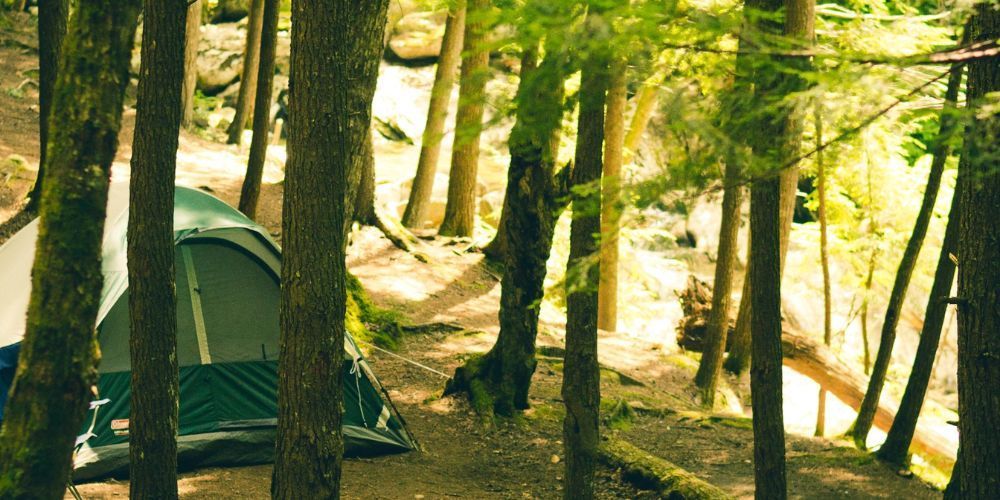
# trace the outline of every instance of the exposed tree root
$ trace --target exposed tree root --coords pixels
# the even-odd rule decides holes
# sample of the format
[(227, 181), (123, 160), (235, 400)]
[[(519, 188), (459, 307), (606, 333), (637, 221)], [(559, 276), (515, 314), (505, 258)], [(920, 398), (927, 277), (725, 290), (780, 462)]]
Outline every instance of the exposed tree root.
[(431, 260), (428, 255), (417, 248), (419, 244), (417, 238), (409, 231), (394, 220), (387, 218), (376, 209), (369, 222), (371, 226), (375, 227), (381, 231), (386, 238), (398, 248), (412, 255), (421, 262), (427, 263)]
[[(533, 357), (524, 361), (525, 365), (516, 370), (504, 370), (493, 350), (485, 354), (473, 356), (464, 365), (457, 368), (452, 378), (448, 380), (445, 386), (444, 395), (467, 394), (473, 408), (487, 425), (491, 425), (495, 416), (510, 417), (517, 411), (528, 409), (527, 385), (521, 381), (517, 377), (531, 377), (537, 364)], [(517, 390), (521, 386), (526, 390)]]
[(675, 500), (714, 499), (729, 499), (733, 497), (722, 490), (698, 478), (689, 472), (661, 458), (652, 455), (620, 439), (610, 438), (600, 445), (599, 457), (605, 465), (621, 470), (623, 478), (640, 488), (655, 491), (660, 498)]
[(450, 332), (448, 333), (465, 331), (468, 330), (464, 327), (455, 323), (439, 322), (434, 322), (430, 323), (427, 323), (415, 325), (401, 325), (401, 329), (404, 333), (411, 334), (419, 334), (443, 332)]

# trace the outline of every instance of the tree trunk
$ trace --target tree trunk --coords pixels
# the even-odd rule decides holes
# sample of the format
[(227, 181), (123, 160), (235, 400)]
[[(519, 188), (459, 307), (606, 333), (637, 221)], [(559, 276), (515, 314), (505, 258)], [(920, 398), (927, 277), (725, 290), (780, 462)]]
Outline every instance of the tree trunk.
[(472, 237), (474, 229), (476, 210), (476, 194), (481, 131), (483, 127), (485, 85), (489, 78), (489, 50), (487, 42), (488, 28), (485, 18), (490, 15), (491, 0), (468, 0), (464, 34), (464, 55), (461, 66), (459, 97), (455, 128), (455, 136), (449, 176), (448, 194), (444, 217), (439, 232), (443, 236)]
[(706, 333), (706, 345), (694, 382), (701, 390), (702, 405), (709, 408), (714, 406), (717, 385), (728, 329), (733, 272), (736, 262), (742, 200), (742, 188), (739, 184), (741, 169), (738, 162), (728, 161), (725, 168), (725, 188), (723, 196), (719, 246), (716, 262), (712, 307)]
[(636, 152), (641, 138), (651, 118), (657, 102), (657, 96), (666, 74), (666, 68), (658, 68), (643, 84), (635, 97), (635, 109), (624, 142), (625, 157), (624, 164), (630, 164)]
[[(567, 313), (565, 342), (566, 352), (561, 393), (566, 409), (563, 426), (566, 471), (562, 496), (568, 500), (594, 498), (593, 484), (599, 443), (600, 373), (597, 355), (598, 287), (600, 276), (601, 196), (602, 153), (605, 130), (605, 104), (609, 83), (609, 58), (598, 35), (610, 29), (610, 24), (592, 4), (584, 22), (589, 49), (582, 61), (576, 146), (572, 185), (591, 189), (573, 190), (570, 250), (566, 273), (566, 295)], [(624, 131), (612, 124), (619, 142)], [(615, 97), (624, 101), (624, 88), (619, 88), (620, 95)], [(616, 83), (625, 79), (615, 76)], [(617, 146), (611, 145), (612, 155)], [(621, 109), (613, 109), (620, 116)]]
[(129, 450), (130, 497), (135, 499), (156, 498), (177, 498), (178, 369), (176, 350), (176, 310), (173, 225), (174, 185), (184, 71), (187, 0), (145, 0), (144, 22), (136, 119), (131, 162), (130, 197), (127, 239), (130, 327), (131, 383)]
[(370, 127), (371, 109), (382, 46), (388, 1), (329, 0), (292, 3), (290, 119), (282, 229), (284, 238), (280, 315), (281, 331), (278, 386), (278, 423), (271, 492), (273, 498), (339, 498), (343, 444), (341, 423), (343, 358), (346, 302), (345, 234), (343, 230), (348, 213), (349, 179), (353, 178)]
[[(495, 236), (482, 250), (485, 257), (493, 261), (503, 263), (507, 250), (506, 227), (509, 209), (508, 200), (505, 195)], [(536, 69), (538, 64), (538, 40), (529, 43), (522, 53), (519, 80), (527, 78), (530, 73)], [(551, 135), (554, 141), (552, 154), (553, 162), (557, 160), (560, 136), (557, 129)]]
[(459, 3), (448, 15), (429, 105), (417, 168), (405, 210), (401, 221), (404, 226), (410, 228), (419, 228), (423, 226), (433, 190), (433, 183), (437, 168), (448, 109), (457, 70), (461, 61), (466, 9), (464, 3)]
[[(768, 286), (751, 286), (751, 382), (754, 438), (755, 498), (779, 499), (787, 496), (783, 418), (782, 409), (781, 278), (791, 219), (797, 175), (794, 167), (781, 172), (779, 177), (766, 177), (751, 184), (751, 254), (748, 280)], [(784, 165), (799, 154), (801, 122), (795, 110), (779, 105), (787, 94), (802, 89), (804, 81), (776, 65), (786, 65), (797, 70), (807, 69), (808, 61), (776, 58), (769, 58), (769, 66), (756, 69), (755, 79), (758, 111), (775, 108), (763, 115), (750, 136), (750, 143), (754, 156), (764, 161), (764, 165)], [(804, 46), (812, 45), (814, 0), (791, 0), (786, 3), (783, 30), (769, 21), (762, 22), (760, 27), (764, 34), (782, 30), (784, 35)], [(778, 12), (784, 6), (779, 2), (768, 1), (757, 7), (763, 12)]]
[[(735, 336), (724, 366), (728, 372), (742, 376), (750, 366), (751, 350), (751, 341), (753, 281), (748, 274), (745, 280), (737, 317)], [(798, 162), (790, 166), (785, 165), (788, 161), (782, 161), (777, 164), (783, 166), (778, 175), (780, 191), (779, 198), (779, 285), (784, 268), (794, 214), (799, 174)], [(787, 36), (806, 46), (811, 46), (814, 39), (814, 0), (786, 0), (788, 12), (784, 28)], [(799, 157), (799, 144), (802, 133), (802, 119), (797, 116), (789, 116), (783, 133), (787, 136), (784, 160), (791, 160)], [(771, 120), (767, 116), (749, 120), (749, 128), (745, 130), (755, 156), (760, 156), (759, 151), (769, 148), (774, 139), (758, 132), (767, 125), (754, 123), (761, 120), (766, 121)], [(805, 65), (808, 61), (801, 58), (786, 58), (780, 63), (788, 66)], [(794, 90), (803, 84), (797, 76), (788, 75), (789, 82), (783, 84)], [(757, 20), (757, 29), (768, 29), (769, 20)], [(752, 268), (752, 256), (748, 249), (748, 269)], [(771, 5), (775, 0), (753, 0)], [(760, 105), (750, 113), (762, 113)], [(781, 71), (774, 68), (764, 68), (764, 71)], [(767, 37), (755, 43), (767, 42)], [(760, 68), (758, 68), (756, 78), (760, 78)], [(781, 106), (777, 101), (770, 105)]]
[(115, 153), (132, 44), (141, 3), (137, 0), (110, 2), (78, 0), (60, 55), (60, 69), (54, 90), (52, 115), (61, 117), (51, 125), (47, 163), (49, 167), (42, 197), (39, 233), (32, 274), (32, 288), (25, 335), (21, 345), (18, 367), (7, 404), (0, 436), (0, 498), (61, 498), (71, 469), (71, 456), (76, 435), (80, 431), (97, 376), (96, 368), (99, 355), (95, 331), (102, 281), (101, 248), (111, 164)]
[[(563, 110), (563, 89), (566, 55), (560, 39), (546, 44), (546, 57), (539, 68), (521, 80), (517, 93), (517, 115), (509, 142), (511, 156), (505, 197), (509, 206), (507, 224), (501, 226), (505, 232), (509, 251), (505, 253), (499, 314), (500, 332), (494, 347), (483, 356), (474, 358), (458, 369), (446, 385), (445, 394), (468, 393), (477, 412), (488, 417), (494, 414), (508, 416), (519, 410), (528, 408), (528, 392), (536, 364), (535, 351), (539, 312), (538, 305), (543, 298), (546, 263), (550, 254), (556, 222), (565, 205), (567, 168), (554, 177), (554, 160), (550, 146), (554, 130), (561, 126)], [(561, 37), (559, 33), (549, 32), (549, 37)]]
[[(958, 379), (960, 452), (961, 474), (959, 484), (961, 497), (973, 499), (1000, 498), (1000, 441), (996, 434), (1000, 426), (1000, 398), (996, 395), (1000, 382), (1000, 254), (1000, 170), (1000, 145), (995, 141), (1000, 132), (1000, 116), (995, 109), (986, 112), (981, 110), (992, 102), (988, 96), (1000, 90), (1000, 57), (994, 56), (970, 62), (967, 89), (969, 115), (974, 117), (966, 133), (965, 155), (968, 167), (959, 171), (960, 218), (958, 241), (958, 295), (959, 299), (958, 334)], [(1000, 39), (1000, 13), (995, 4), (985, 2), (978, 5), (972, 23), (971, 40), (975, 43)]]
[(201, 35), (200, 31), (202, 18), (203, 0), (195, 0), (190, 4), (187, 14), (187, 20), (185, 42), (184, 84), (181, 96), (182, 102), (182, 126), (187, 127), (191, 126), (194, 114), (194, 104), (197, 81), (197, 58)]
[[(756, 287), (751, 297), (754, 311), (751, 320), (754, 333), (751, 337), (752, 356), (751, 379), (754, 438), (754, 459), (756, 498), (761, 499), (785, 498), (786, 494), (784, 431), (782, 409), (781, 336), (780, 286)], [(777, 179), (754, 182), (751, 188), (751, 251), (753, 255), (749, 273), (750, 279), (760, 283), (780, 283), (779, 205), (780, 187)]]
[(627, 62), (624, 57), (617, 57), (612, 60), (607, 95), (607, 105), (604, 135), (605, 142), (601, 206), (601, 240), (600, 277), (598, 289), (598, 328), (608, 331), (617, 331), (619, 236), (620, 222), (623, 208), (621, 198), (621, 180), (624, 157), (625, 117), (627, 102)]
[[(917, 350), (900, 408), (884, 443), (877, 453), (881, 459), (899, 466), (905, 466), (908, 462), (910, 444), (931, 375), (948, 304), (940, 299), (949, 295), (953, 284), (955, 267), (949, 255), (956, 252), (956, 243), (958, 222), (961, 211), (958, 205), (959, 196), (953, 196), (947, 227), (938, 262)], [(955, 111), (963, 70), (963, 65), (954, 65), (948, 83), (943, 110), (940, 117), (939, 134), (934, 144), (932, 170), (941, 169), (951, 152), (950, 141), (957, 127)]]
[[(753, 79), (753, 56), (746, 54), (741, 54), (736, 57), (733, 88), (726, 96), (725, 110), (719, 120), (736, 147), (726, 160), (719, 246), (717, 255), (711, 311), (705, 336), (706, 346), (694, 380), (697, 387), (701, 389), (702, 403), (708, 407), (713, 407), (723, 353), (729, 348), (731, 353), (726, 363), (749, 362), (749, 333), (745, 338), (746, 342), (739, 346), (732, 345), (736, 334), (727, 336), (732, 287), (732, 274), (737, 263), (738, 235), (741, 218), (743, 187), (738, 184), (747, 166), (744, 145), (747, 137), (755, 131), (743, 121), (754, 112)], [(749, 273), (744, 279), (744, 283), (736, 330), (749, 332)], [(740, 47), (748, 45), (750, 41), (741, 37), (739, 41)], [(747, 367), (740, 366), (735, 372), (743, 373)], [(745, 351), (742, 356), (733, 349)]]
[[(815, 139), (817, 178), (818, 216), (820, 229), (820, 256), (823, 279), (824, 311), (824, 345), (830, 347), (832, 340), (832, 300), (828, 245), (828, 228), (826, 206), (826, 173), (823, 161), (823, 152), (821, 148), (823, 143), (822, 112), (822, 104), (817, 101), (815, 111)], [(814, 435), (820, 437), (825, 436), (826, 404), (826, 391), (821, 387), (818, 397), (817, 419)]]
[(254, 106), (253, 133), (246, 174), (242, 185), (239, 206), (239, 210), (252, 219), (256, 218), (256, 211), (260, 193), (264, 165), (266, 158), (270, 120), (271, 97), (272, 95), (278, 20), (280, 4), (279, 0), (261, 0), (264, 5), (260, 44), (259, 72), (255, 94), (256, 102)]
[(949, 296), (954, 280), (955, 266), (950, 256), (956, 252), (960, 209), (958, 196), (953, 196), (948, 223), (931, 290), (916, 355), (902, 400), (885, 441), (877, 453), (878, 458), (901, 467), (909, 463), (909, 452), (930, 379), (948, 305), (943, 299)]
[(364, 149), (360, 158), (362, 162), (360, 168), (361, 175), (354, 200), (353, 213), (353, 220), (366, 225), (375, 225), (377, 217), (375, 206), (375, 177), (374, 152), (371, 132), (369, 131), (364, 143)]
[(234, 117), (227, 131), (227, 144), (240, 144), (243, 132), (249, 117), (253, 115), (259, 69), (263, 13), (265, 0), (250, 0), (250, 8), (248, 22), (246, 27), (247, 33), (244, 57), (239, 90)]
[(49, 129), (54, 87), (56, 82), (61, 44), (66, 32), (66, 25), (69, 14), (69, 0), (40, 0), (38, 6), (39, 83), (39, 114), (40, 148), (39, 165), (35, 183), (29, 195), (29, 199), (25, 209), (33, 213), (38, 211), (42, 193), (46, 164)]
[(947, 158), (950, 154), (950, 140), (955, 128), (953, 117), (948, 111), (956, 100), (961, 79), (961, 68), (956, 66), (952, 70), (948, 84), (945, 101), (952, 104), (946, 105), (942, 117), (938, 140), (936, 141), (933, 162), (930, 170), (921, 205), (911, 236), (905, 249), (895, 278), (882, 328), (879, 348), (877, 352), (865, 398), (854, 424), (849, 432), (858, 448), (865, 449), (867, 438), (883, 387), (890, 362), (900, 313), (906, 294), (932, 215)]

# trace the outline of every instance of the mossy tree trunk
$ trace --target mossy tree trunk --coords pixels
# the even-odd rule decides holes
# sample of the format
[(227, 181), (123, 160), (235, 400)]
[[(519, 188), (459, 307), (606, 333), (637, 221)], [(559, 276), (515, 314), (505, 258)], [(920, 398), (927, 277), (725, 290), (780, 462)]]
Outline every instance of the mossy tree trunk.
[(459, 99), (455, 125), (455, 136), (452, 155), (446, 208), (439, 232), (443, 236), (472, 237), (474, 229), (476, 210), (478, 164), (480, 153), (480, 142), (485, 105), (485, 86), (489, 78), (489, 50), (487, 37), (489, 32), (489, 19), (492, 15), (491, 0), (467, 0), (467, 9), (463, 39), (465, 52), (461, 65)]
[[(885, 442), (877, 453), (879, 458), (899, 466), (905, 465), (908, 461), (910, 445), (932, 371), (948, 304), (940, 299), (950, 293), (954, 278), (955, 267), (949, 255), (956, 252), (957, 229), (960, 210), (958, 203), (960, 196), (953, 196), (948, 222), (925, 315), (917, 350), (901, 404)], [(939, 132), (933, 147), (933, 159), (931, 170), (943, 170), (944, 164), (951, 152), (951, 140), (956, 131), (958, 118), (955, 113), (964, 66), (955, 64), (949, 77), (944, 106), (940, 118)]]
[(246, 28), (247, 32), (242, 71), (234, 118), (227, 130), (227, 144), (240, 144), (247, 120), (253, 115), (259, 70), (264, 6), (265, 0), (250, 0), (250, 7), (248, 20)]
[(955, 128), (954, 118), (948, 110), (953, 107), (957, 97), (962, 74), (960, 67), (954, 67), (950, 76), (945, 101), (952, 104), (945, 106), (931, 166), (922, 201), (913, 230), (900, 262), (889, 299), (881, 332), (880, 343), (872, 369), (867, 391), (856, 419), (849, 432), (858, 448), (866, 449), (866, 442), (884, 385), (896, 336), (896, 329), (907, 290), (925, 237), (929, 226), (944, 170), (945, 163), (950, 153), (950, 140)]
[(39, 85), (39, 141), (40, 147), (39, 166), (35, 183), (30, 193), (26, 209), (31, 212), (38, 212), (45, 174), (49, 128), (54, 88), (57, 76), (60, 48), (66, 32), (66, 26), (69, 13), (69, 0), (40, 0), (38, 6)]
[(261, 0), (264, 4), (260, 41), (259, 73), (255, 95), (254, 115), (252, 124), (253, 132), (246, 174), (242, 185), (239, 206), (239, 210), (252, 219), (256, 218), (256, 213), (260, 192), (264, 165), (266, 157), (270, 124), (270, 114), (277, 36), (277, 27), (280, 4), (280, 0)]
[(462, 0), (448, 13), (440, 56), (438, 60), (428, 111), (417, 168), (405, 210), (401, 221), (404, 226), (410, 228), (419, 228), (423, 225), (431, 198), (444, 130), (456, 74), (458, 70), (462, 52), (466, 9)]
[[(958, 370), (960, 494), (961, 498), (976, 499), (1000, 498), (1000, 441), (996, 435), (1000, 425), (1000, 397), (996, 394), (1000, 383), (1000, 251), (1000, 173), (1000, 145), (996, 140), (1000, 132), (1000, 114), (982, 109), (992, 102), (988, 96), (1000, 90), (1000, 55), (970, 62), (967, 92), (970, 114), (974, 118), (964, 137), (968, 168), (959, 170), (958, 193), (961, 207), (958, 240)], [(974, 43), (1000, 39), (1000, 11), (992, 2), (983, 2), (976, 7), (970, 37)]]
[(600, 276), (601, 194), (602, 153), (605, 129), (605, 105), (609, 82), (609, 54), (602, 33), (608, 33), (611, 25), (600, 9), (591, 4), (584, 23), (587, 49), (582, 59), (575, 161), (572, 177), (572, 214), (569, 255), (566, 272), (567, 315), (565, 343), (566, 351), (561, 395), (566, 409), (563, 426), (566, 471), (563, 492), (564, 499), (585, 499), (594, 497), (594, 479), (600, 435), (599, 417), (600, 403), (600, 373), (597, 348), (598, 290)]
[(371, 112), (389, 0), (358, 2), (351, 0), (326, 0), (310, 2), (293, 2), (292, 9), (289, 160), (287, 164), (283, 210), (284, 248), (280, 313), (281, 332), (279, 365), (277, 441), (271, 491), (273, 499), (339, 498), (343, 447), (342, 430), (342, 374), (346, 307), (345, 220), (351, 217), (350, 187), (370, 126)]
[[(482, 251), (485, 257), (493, 261), (502, 263), (507, 250), (506, 227), (510, 207), (505, 195), (503, 202), (496, 233), (491, 241), (483, 247)], [(532, 40), (526, 43), (527, 47), (522, 52), (520, 64), (519, 79), (527, 78), (530, 73), (537, 69), (539, 40)], [(553, 161), (558, 157), (559, 137), (558, 133), (553, 133), (554, 146)]]
[(468, 393), (477, 411), (488, 418), (495, 414), (508, 416), (519, 410), (528, 408), (528, 391), (537, 362), (535, 358), (535, 341), (537, 336), (539, 305), (544, 294), (544, 282), (557, 218), (565, 207), (568, 181), (566, 168), (556, 176), (551, 144), (553, 133), (561, 125), (563, 110), (563, 84), (566, 77), (566, 56), (559, 24), (554, 24), (548, 35), (546, 58), (537, 69), (521, 80), (516, 96), (517, 112), (509, 143), (511, 154), (506, 192), (508, 218), (504, 228), (508, 245), (504, 258), (499, 317), (500, 332), (495, 345), (488, 353), (473, 359), (457, 369), (445, 388), (445, 394)]
[(103, 279), (101, 271), (101, 246), (111, 166), (117, 146), (124, 92), (128, 79), (129, 60), (141, 3), (137, 0), (109, 2), (78, 0), (61, 50), (58, 76), (54, 90), (52, 116), (59, 116), (50, 129), (46, 180), (41, 201), (39, 234), (32, 274), (32, 288), (25, 334), (0, 433), (0, 498), (61, 498), (69, 475), (74, 441), (82, 425), (97, 377), (98, 351), (95, 328)]
[(174, 186), (184, 71), (187, 0), (145, 0), (137, 111), (131, 163), (129, 216), (127, 234), (127, 259), (129, 290), (131, 382), (129, 449), (130, 497), (134, 499), (177, 499), (177, 448), (179, 389), (178, 381), (173, 223)]
[(194, 0), (190, 5), (187, 13), (185, 43), (184, 83), (181, 96), (182, 102), (182, 126), (191, 127), (194, 115), (194, 103), (197, 84), (197, 58), (201, 35), (200, 30), (202, 22), (203, 0)]

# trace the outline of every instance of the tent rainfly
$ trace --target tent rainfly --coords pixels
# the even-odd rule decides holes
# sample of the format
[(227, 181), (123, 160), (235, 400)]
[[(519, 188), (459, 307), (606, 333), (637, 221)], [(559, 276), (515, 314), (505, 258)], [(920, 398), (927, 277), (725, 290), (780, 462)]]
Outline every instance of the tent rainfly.
[[(178, 462), (182, 470), (207, 465), (240, 465), (272, 462), (277, 410), (276, 387), (279, 334), (278, 306), (279, 300), (280, 250), (266, 230), (217, 198), (198, 190), (176, 187), (174, 229), (177, 302), (177, 351), (180, 388)], [(103, 288), (96, 328), (102, 355), (99, 370), (98, 394), (111, 402), (100, 408), (93, 436), (77, 456), (74, 477), (79, 480), (127, 474), (130, 389), (129, 321), (126, 246), (128, 184), (113, 184), (110, 192), (103, 244)], [(379, 395), (385, 392), (349, 334), (345, 337), (344, 376), (344, 421), (345, 453), (350, 456), (367, 456), (414, 450), (414, 442), (399, 418)], [(0, 248), (0, 411), (5, 403), (16, 365), (19, 345), (24, 335), (38, 223), (36, 219)]]

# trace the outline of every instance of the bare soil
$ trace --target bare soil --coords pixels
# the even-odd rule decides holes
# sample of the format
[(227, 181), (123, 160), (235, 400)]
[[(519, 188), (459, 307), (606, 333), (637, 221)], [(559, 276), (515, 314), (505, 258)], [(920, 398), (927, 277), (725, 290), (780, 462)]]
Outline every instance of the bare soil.
[[(415, 453), (345, 461), (343, 493), (346, 498), (560, 498), (563, 471), (561, 433), (562, 407), (559, 391), (561, 376), (562, 315), (556, 306), (544, 303), (539, 344), (544, 347), (532, 387), (532, 408), (519, 417), (486, 427), (462, 398), (442, 398), (443, 376), (378, 351), (368, 352), (370, 362), (423, 449)], [(601, 334), (602, 392), (607, 403), (620, 402), (639, 409), (637, 416), (609, 421), (605, 433), (614, 433), (649, 452), (673, 462), (739, 497), (753, 497), (752, 434), (748, 419), (696, 412), (689, 386), (695, 363), (686, 353), (664, 352), (661, 345), (618, 334)], [(403, 340), (397, 354), (449, 375), (470, 353), (487, 351), (496, 337), (499, 290), (497, 272), (484, 264), (481, 255), (464, 251), (469, 244), (440, 239), (422, 244), (431, 261), (426, 264), (392, 246), (373, 228), (361, 228), (353, 234), (348, 263), (378, 305), (398, 311), (411, 323), (449, 322), (463, 326), (464, 332), (413, 335)], [(17, 15), (0, 20), (0, 224), (16, 214), (37, 170), (37, 88), (28, 81), (37, 65), (32, 17)], [(905, 478), (865, 454), (825, 439), (790, 436), (788, 442), (789, 493), (796, 498), (932, 498), (940, 494), (917, 479)], [(232, 205), (237, 201), (246, 152), (183, 132), (178, 160), (178, 183), (208, 189)], [(271, 466), (209, 468), (182, 473), (180, 493), (185, 498), (268, 498)], [(280, 167), (270, 164), (262, 194), (260, 222), (280, 239)], [(597, 485), (601, 498), (652, 498), (652, 494), (623, 483), (615, 471), (601, 469)], [(84, 498), (123, 498), (128, 496), (128, 482), (108, 481), (78, 485)], [(134, 108), (126, 111), (114, 181), (127, 179)], [(29, 168), (13, 168), (9, 154), (25, 158)]]

